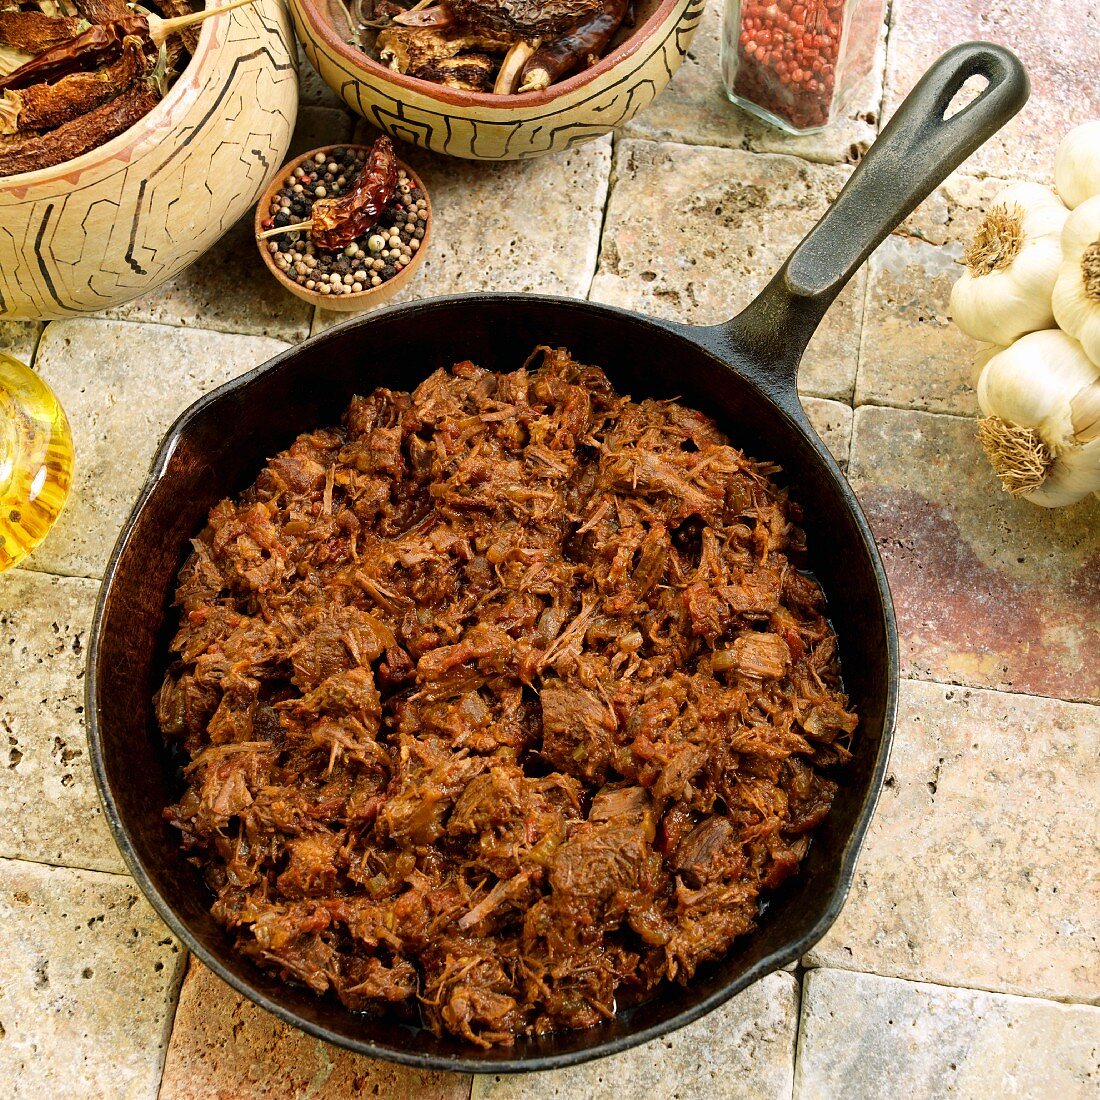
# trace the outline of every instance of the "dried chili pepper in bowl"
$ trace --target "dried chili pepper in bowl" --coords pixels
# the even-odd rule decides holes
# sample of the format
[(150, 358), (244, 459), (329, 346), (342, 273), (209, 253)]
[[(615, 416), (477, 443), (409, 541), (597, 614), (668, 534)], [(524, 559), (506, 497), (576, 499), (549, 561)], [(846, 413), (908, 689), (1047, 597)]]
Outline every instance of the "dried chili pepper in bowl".
[(393, 200), (398, 188), (398, 163), (392, 140), (382, 135), (372, 146), (366, 163), (339, 197), (319, 199), (313, 203), (311, 214), (311, 238), (319, 248), (330, 250), (345, 248), (377, 225), (380, 215)]
[(329, 145), (306, 153), (285, 165), (256, 207), (255, 222), (257, 245), (268, 269), (292, 294), (316, 305), (342, 312), (370, 309), (385, 302), (411, 281), (429, 245), (432, 223), (431, 207), (426, 188), (417, 174), (397, 158), (391, 139), (382, 135), (371, 145)]

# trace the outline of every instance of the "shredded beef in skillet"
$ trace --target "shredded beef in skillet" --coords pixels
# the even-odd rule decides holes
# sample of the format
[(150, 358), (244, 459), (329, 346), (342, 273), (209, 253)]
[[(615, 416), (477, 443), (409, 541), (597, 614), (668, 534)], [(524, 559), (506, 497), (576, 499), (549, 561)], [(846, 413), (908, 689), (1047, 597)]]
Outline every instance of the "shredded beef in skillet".
[(216, 505), (179, 577), (176, 658), (155, 700), (161, 728), (190, 754), (183, 797), (165, 812), (216, 894), (213, 912), (247, 956), (356, 1010), (391, 1011), (479, 1044), (506, 1043), (522, 1033), (591, 1026), (614, 1013), (617, 988), (639, 994), (667, 978), (683, 982), (754, 926), (760, 896), (797, 870), (813, 828), (828, 814), (835, 787), (820, 768), (842, 762), (857, 719), (847, 708), (820, 587), (795, 567), (804, 552), (798, 509), (770, 479), (776, 467), (744, 457), (705, 416), (675, 403), (618, 397), (601, 371), (543, 347), (522, 370), (496, 375), (465, 361), (429, 377), (412, 395), (381, 390), (353, 400), (340, 427), (311, 432), (273, 459), (239, 501)]

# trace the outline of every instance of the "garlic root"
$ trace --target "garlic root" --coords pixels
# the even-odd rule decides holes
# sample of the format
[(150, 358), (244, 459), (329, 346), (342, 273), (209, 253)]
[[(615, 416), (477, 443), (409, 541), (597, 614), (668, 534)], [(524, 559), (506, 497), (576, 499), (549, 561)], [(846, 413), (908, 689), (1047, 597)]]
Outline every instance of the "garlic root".
[(1090, 361), (1079, 343), (1056, 328), (1028, 334), (988, 360), (976, 389), (983, 417), (979, 422), (979, 439), (1005, 490), (1039, 505), (1054, 507), (1075, 503), (1100, 488), (1100, 367)]
[(998, 416), (979, 418), (978, 427), (979, 440), (1005, 491), (1015, 496), (1023, 496), (1040, 488), (1047, 477), (1055, 460), (1035, 430), (1016, 425)]

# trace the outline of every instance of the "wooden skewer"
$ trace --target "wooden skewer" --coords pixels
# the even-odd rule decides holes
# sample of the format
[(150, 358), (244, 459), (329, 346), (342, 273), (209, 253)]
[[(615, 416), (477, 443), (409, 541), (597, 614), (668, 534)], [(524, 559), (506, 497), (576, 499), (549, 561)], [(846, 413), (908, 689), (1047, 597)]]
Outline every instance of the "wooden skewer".
[(162, 19), (151, 15), (147, 16), (150, 28), (150, 37), (155, 45), (159, 47), (171, 35), (189, 26), (199, 23), (212, 16), (254, 3), (256, 0), (231, 0), (231, 2), (217, 7), (209, 7), (202, 11), (166, 19)]
[(296, 223), (281, 227), (276, 227), (259, 233), (257, 239), (266, 239), (277, 235), (294, 231), (298, 231), (312, 228), (313, 224), (312, 220), (307, 220), (302, 222)]

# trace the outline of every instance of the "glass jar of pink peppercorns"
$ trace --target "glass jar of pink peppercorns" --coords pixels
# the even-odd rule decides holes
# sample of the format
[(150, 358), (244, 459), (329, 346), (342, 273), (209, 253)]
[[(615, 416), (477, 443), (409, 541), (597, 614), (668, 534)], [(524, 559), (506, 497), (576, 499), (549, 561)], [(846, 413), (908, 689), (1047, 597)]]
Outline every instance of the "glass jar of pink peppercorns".
[(872, 67), (885, 13), (886, 0), (727, 0), (722, 38), (722, 73), (730, 100), (788, 133), (803, 133), (824, 127), (845, 109), (853, 89)]

